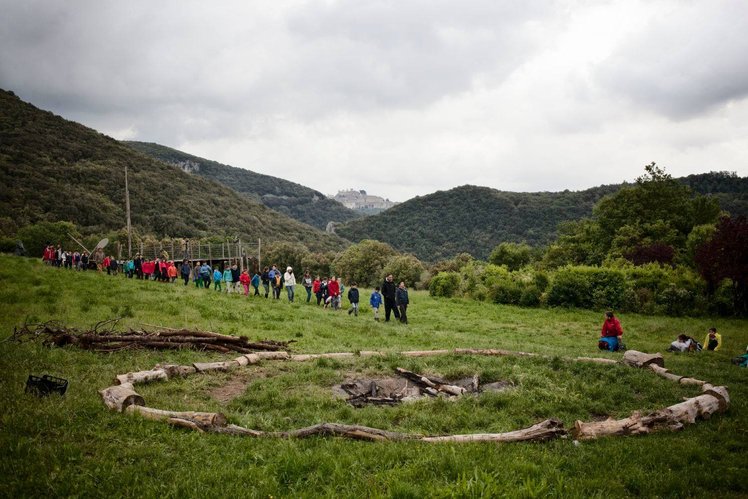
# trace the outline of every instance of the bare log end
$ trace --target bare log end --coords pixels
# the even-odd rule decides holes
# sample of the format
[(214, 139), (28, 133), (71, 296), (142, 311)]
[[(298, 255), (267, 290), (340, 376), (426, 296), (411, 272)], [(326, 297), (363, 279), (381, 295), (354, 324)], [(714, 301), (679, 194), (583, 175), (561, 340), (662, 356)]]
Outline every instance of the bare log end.
[(630, 366), (642, 368), (654, 364), (664, 368), (664, 359), (660, 353), (650, 354), (633, 350), (628, 350), (624, 353), (623, 362)]
[(106, 406), (110, 409), (118, 412), (122, 412), (128, 407), (132, 405), (144, 406), (145, 404), (143, 397), (134, 391), (134, 386), (130, 383), (118, 384), (99, 391)]

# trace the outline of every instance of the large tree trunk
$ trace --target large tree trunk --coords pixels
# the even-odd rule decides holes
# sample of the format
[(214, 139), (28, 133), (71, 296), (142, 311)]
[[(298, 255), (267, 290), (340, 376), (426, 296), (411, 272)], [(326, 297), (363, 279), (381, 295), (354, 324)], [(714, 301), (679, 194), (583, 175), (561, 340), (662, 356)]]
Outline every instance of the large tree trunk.
[(115, 385), (99, 391), (106, 406), (118, 412), (122, 412), (128, 407), (132, 405), (145, 406), (144, 398), (134, 391), (134, 386), (130, 383), (124, 383), (119, 385)]
[(706, 383), (703, 388), (703, 394), (686, 400), (682, 402), (654, 412), (646, 416), (642, 416), (638, 411), (633, 413), (630, 417), (619, 420), (609, 420), (598, 422), (588, 422), (576, 421), (573, 433), (576, 439), (593, 439), (601, 436), (639, 434), (663, 429), (676, 430), (682, 429), (684, 424), (694, 424), (698, 418), (707, 419), (713, 414), (725, 411), (729, 406), (729, 394), (724, 386), (715, 387)]
[(442, 392), (456, 396), (460, 396), (466, 392), (465, 388), (444, 383), (441, 380), (431, 379), (425, 376), (400, 368), (396, 368), (397, 374), (404, 377), (425, 388), (428, 393), (433, 394), (433, 392), (429, 392), (429, 389)]
[(649, 354), (633, 350), (629, 350), (624, 353), (623, 362), (630, 366), (642, 368), (654, 364), (664, 368), (664, 360), (661, 354), (658, 353), (654, 354)]
[(236, 361), (226, 361), (224, 362), (200, 363), (194, 363), (193, 365), (197, 371), (201, 373), (211, 371), (226, 371), (240, 366)]
[(116, 384), (120, 384), (129, 383), (133, 384), (144, 383), (157, 380), (168, 380), (168, 374), (164, 369), (156, 368), (155, 369), (147, 371), (130, 372), (125, 374), (117, 375), (115, 381)]
[(142, 406), (133, 406), (128, 407), (125, 411), (131, 414), (137, 413), (148, 419), (162, 421), (171, 418), (178, 418), (191, 420), (201, 425), (222, 427), (227, 425), (227, 418), (221, 413), (215, 413), (184, 411), (171, 411), (163, 410)]
[(540, 441), (552, 439), (567, 434), (562, 422), (554, 419), (548, 419), (528, 428), (504, 433), (488, 434), (476, 434), (454, 435), (431, 437), (426, 437), (421, 440), (427, 442), (479, 442), (483, 441), (494, 442)]

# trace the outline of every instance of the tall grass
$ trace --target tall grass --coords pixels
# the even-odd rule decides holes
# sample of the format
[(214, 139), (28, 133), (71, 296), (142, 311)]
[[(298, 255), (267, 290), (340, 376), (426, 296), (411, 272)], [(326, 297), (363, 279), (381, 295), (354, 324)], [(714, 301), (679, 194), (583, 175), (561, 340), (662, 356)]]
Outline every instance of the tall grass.
[[(728, 412), (679, 432), (585, 442), (576, 447), (569, 439), (537, 444), (487, 444), (366, 443), (330, 438), (299, 440), (259, 440), (194, 433), (107, 411), (96, 391), (110, 384), (116, 374), (153, 367), (157, 362), (182, 363), (224, 358), (219, 354), (187, 351), (169, 352), (129, 351), (107, 354), (5, 341), (0, 346), (0, 495), (10, 497), (40, 496), (259, 497), (275, 496), (516, 497), (714, 496), (739, 497), (748, 493), (746, 482), (748, 439), (748, 390), (743, 371), (728, 362), (748, 345), (748, 320), (667, 318), (622, 314), (627, 346), (644, 351), (663, 351), (676, 334), (684, 331), (700, 339), (708, 327), (716, 325), (726, 341), (722, 351), (688, 355), (665, 354), (667, 368), (729, 387), (733, 403)], [(222, 411), (235, 423), (263, 430), (284, 430), (326, 421), (368, 425), (395, 431), (429, 434), (511, 431), (554, 416), (569, 426), (576, 420), (626, 416), (634, 410), (653, 410), (695, 394), (695, 388), (683, 387), (632, 368), (568, 362), (566, 357), (595, 354), (602, 311), (517, 308), (456, 299), (432, 299), (424, 292), (411, 292), (410, 324), (376, 323), (365, 306), (358, 318), (306, 304), (230, 295), (187, 287), (47, 268), (31, 260), (0, 256), (0, 338), (8, 337), (16, 324), (53, 320), (84, 329), (102, 320), (121, 316), (121, 328), (186, 327), (290, 341), (295, 352), (383, 350), (390, 355), (299, 363), (267, 362), (228, 373), (198, 376), (137, 388), (149, 405), (165, 409)], [(514, 389), (451, 401), (430, 399), (394, 407), (353, 408), (333, 396), (331, 387), (347, 378), (388, 376), (397, 367), (454, 378), (479, 374), (482, 383), (500, 380), (512, 381)], [(547, 358), (494, 358), (470, 356), (407, 358), (396, 355), (402, 350), (458, 347), (502, 348), (543, 353)], [(22, 392), (29, 373), (49, 373), (71, 381), (65, 397), (35, 398)], [(231, 401), (219, 402), (213, 391), (229, 383), (247, 385)], [(368, 290), (362, 290), (362, 303), (368, 302)]]

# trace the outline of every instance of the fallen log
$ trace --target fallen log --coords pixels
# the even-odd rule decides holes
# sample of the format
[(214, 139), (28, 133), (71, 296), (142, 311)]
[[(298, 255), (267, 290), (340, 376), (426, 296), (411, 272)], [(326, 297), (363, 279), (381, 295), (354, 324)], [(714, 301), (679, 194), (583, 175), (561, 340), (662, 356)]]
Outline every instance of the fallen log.
[(465, 393), (466, 389), (458, 386), (442, 383), (441, 380), (431, 379), (425, 376), (400, 368), (396, 368), (396, 372), (401, 376), (406, 378), (423, 387), (426, 388), (427, 393), (432, 394), (434, 392), (429, 392), (428, 389), (446, 393), (452, 395), (459, 396)]
[(274, 352), (266, 351), (256, 352), (255, 354), (259, 359), (264, 360), (289, 360), (290, 356), (288, 352), (284, 351), (272, 351)]
[(203, 426), (192, 420), (180, 418), (173, 417), (166, 419), (168, 423), (174, 426), (186, 428), (202, 433), (206, 431)]
[(310, 354), (299, 354), (290, 356), (290, 360), (295, 361), (302, 361), (313, 360), (323, 358), (347, 358), (354, 357), (354, 353), (350, 352), (338, 352), (336, 353)]
[(154, 369), (163, 369), (167, 374), (168, 378), (179, 377), (184, 377), (198, 372), (194, 366), (172, 365), (170, 364), (161, 366), (157, 364)]
[(267, 434), (273, 436), (284, 438), (305, 438), (317, 435), (328, 436), (339, 436), (361, 440), (376, 441), (398, 441), (418, 439), (421, 436), (393, 432), (369, 427), (354, 425), (349, 425), (334, 423), (323, 423), (312, 426), (285, 432), (278, 432)]
[(106, 406), (110, 409), (122, 412), (128, 407), (133, 405), (144, 406), (145, 404), (143, 397), (136, 393), (132, 384), (128, 383), (118, 385), (114, 385), (99, 391)]
[(671, 430), (681, 430), (685, 424), (694, 424), (698, 418), (707, 419), (716, 413), (723, 412), (729, 407), (729, 396), (726, 387), (714, 387), (706, 383), (703, 388), (703, 394), (689, 399), (682, 402), (643, 416), (637, 411), (627, 418), (616, 420), (610, 419), (598, 422), (588, 422), (576, 421), (573, 433), (575, 438), (580, 440), (597, 438), (603, 436), (644, 434), (664, 429)]
[(477, 349), (457, 348), (452, 351), (456, 354), (474, 355), (493, 356), (527, 356), (529, 357), (538, 356), (538, 354), (526, 352), (516, 351), (511, 351), (500, 349)]
[(234, 368), (239, 367), (238, 362), (234, 361), (224, 361), (222, 362), (200, 363), (193, 363), (193, 367), (200, 373), (211, 371), (227, 371)]
[(400, 355), (407, 357), (419, 357), (439, 355), (445, 355), (453, 352), (450, 350), (431, 350), (427, 351), (408, 351), (400, 352)]
[(128, 383), (132, 384), (145, 383), (158, 380), (168, 380), (168, 374), (164, 369), (154, 368), (154, 370), (133, 372), (117, 375), (115, 380), (115, 384), (121, 384)]
[(553, 419), (548, 419), (528, 428), (504, 433), (486, 434), (475, 434), (453, 435), (430, 437), (425, 437), (420, 440), (426, 442), (507, 442), (530, 441), (543, 441), (548, 440), (562, 436), (567, 434), (561, 421)]
[(628, 365), (641, 368), (646, 367), (652, 364), (655, 364), (661, 367), (664, 367), (664, 360), (661, 354), (658, 353), (654, 354), (649, 354), (633, 350), (628, 350), (624, 353), (623, 362)]
[(651, 364), (647, 366), (647, 367), (657, 374), (657, 375), (675, 382), (679, 383), (683, 377), (672, 373), (667, 369), (656, 364)]
[(138, 414), (147, 419), (162, 421), (171, 418), (176, 418), (190, 420), (204, 426), (208, 426), (223, 427), (227, 425), (227, 418), (221, 413), (196, 412), (190, 411), (172, 411), (157, 409), (149, 407), (132, 405), (126, 408), (126, 412), (130, 414)]

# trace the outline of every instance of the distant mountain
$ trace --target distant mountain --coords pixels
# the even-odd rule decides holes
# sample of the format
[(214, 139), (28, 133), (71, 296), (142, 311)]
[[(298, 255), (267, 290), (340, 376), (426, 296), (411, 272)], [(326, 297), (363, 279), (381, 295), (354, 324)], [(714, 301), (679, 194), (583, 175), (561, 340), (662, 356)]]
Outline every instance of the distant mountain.
[(186, 172), (218, 182), (273, 209), (298, 220), (324, 230), (329, 222), (344, 222), (358, 218), (362, 215), (325, 196), (320, 192), (290, 181), (223, 164), (188, 154), (168, 147), (153, 143), (125, 141), (124, 144), (138, 151), (154, 158), (179, 167)]
[(305, 243), (310, 249), (333, 250), (345, 247), (348, 243), (337, 236), (328, 234), (281, 214), (222, 185), (152, 158), (82, 125), (67, 120), (22, 101), (11, 92), (0, 90), (0, 224), (5, 229), (42, 221), (72, 221), (90, 234), (103, 233), (121, 229), (126, 225), (125, 210), (124, 171), (128, 166), (132, 221), (139, 233), (161, 236), (190, 237), (237, 235), (246, 239), (261, 238), (265, 241), (291, 241)]
[[(501, 242), (524, 242), (536, 246), (547, 244), (556, 238), (558, 224), (563, 221), (576, 220), (591, 216), (593, 206), (604, 196), (620, 189), (623, 185), (602, 186), (580, 191), (524, 193), (506, 192), (484, 187), (467, 185), (411, 199), (380, 214), (349, 222), (336, 228), (336, 233), (354, 242), (364, 239), (374, 239), (388, 243), (400, 251), (413, 253), (420, 259), (430, 262), (452, 257), (462, 252), (467, 252), (478, 258), (486, 259), (494, 247)], [(717, 196), (723, 208), (736, 215), (748, 213), (746, 178), (723, 172), (689, 176), (681, 180), (697, 192)]]

